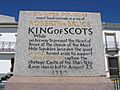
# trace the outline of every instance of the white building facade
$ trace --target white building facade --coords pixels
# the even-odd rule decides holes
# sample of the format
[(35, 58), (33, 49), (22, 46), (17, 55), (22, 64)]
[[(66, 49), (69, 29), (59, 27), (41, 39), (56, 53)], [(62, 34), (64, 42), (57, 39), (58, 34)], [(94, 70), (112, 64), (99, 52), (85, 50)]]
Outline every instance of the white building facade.
[(112, 77), (110, 78), (115, 77), (119, 77), (120, 75), (120, 24), (105, 23), (103, 25), (103, 38), (105, 53), (105, 59), (106, 71), (107, 77)]
[(7, 16), (1, 15), (0, 16), (0, 74), (5, 74), (11, 71), (11, 62), (12, 64), (11, 60), (14, 58), (15, 52), (15, 46), (17, 31), (17, 22), (16, 24), (15, 19), (16, 18)]

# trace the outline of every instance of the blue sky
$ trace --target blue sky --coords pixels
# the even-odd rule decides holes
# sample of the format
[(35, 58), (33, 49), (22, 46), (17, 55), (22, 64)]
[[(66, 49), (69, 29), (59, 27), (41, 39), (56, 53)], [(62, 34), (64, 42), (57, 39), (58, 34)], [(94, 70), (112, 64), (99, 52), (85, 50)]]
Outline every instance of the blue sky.
[(100, 12), (102, 15), (102, 22), (116, 23), (120, 23), (120, 0), (0, 0), (0, 14), (2, 14), (16, 17), (16, 20), (18, 20), (19, 15), (19, 11), (22, 10), (30, 10), (34, 11), (32, 10), (39, 11), (69, 11), (86, 12)]

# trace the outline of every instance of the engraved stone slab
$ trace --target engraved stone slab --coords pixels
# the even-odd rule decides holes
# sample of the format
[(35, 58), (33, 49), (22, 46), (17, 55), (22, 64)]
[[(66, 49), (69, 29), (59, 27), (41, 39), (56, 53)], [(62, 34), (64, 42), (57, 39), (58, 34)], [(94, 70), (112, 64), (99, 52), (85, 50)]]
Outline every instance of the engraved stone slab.
[(105, 75), (104, 53), (103, 49), (102, 36), (102, 30), (100, 13), (96, 13), (76, 12), (57, 12), (51, 11), (53, 12), (47, 11), (21, 11), (20, 14), (20, 18), (18, 28), (18, 32), (16, 48), (15, 63), (15, 70), (14, 74), (17, 76), (101, 76)]

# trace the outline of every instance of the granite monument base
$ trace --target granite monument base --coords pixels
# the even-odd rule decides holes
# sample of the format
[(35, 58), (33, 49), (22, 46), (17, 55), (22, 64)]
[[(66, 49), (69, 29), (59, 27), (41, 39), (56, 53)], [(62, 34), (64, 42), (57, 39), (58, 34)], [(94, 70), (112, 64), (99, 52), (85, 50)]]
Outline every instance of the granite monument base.
[(10, 78), (6, 84), (5, 89), (6, 90), (114, 90), (114, 86), (113, 84), (108, 78), (104, 77), (16, 77), (14, 76)]

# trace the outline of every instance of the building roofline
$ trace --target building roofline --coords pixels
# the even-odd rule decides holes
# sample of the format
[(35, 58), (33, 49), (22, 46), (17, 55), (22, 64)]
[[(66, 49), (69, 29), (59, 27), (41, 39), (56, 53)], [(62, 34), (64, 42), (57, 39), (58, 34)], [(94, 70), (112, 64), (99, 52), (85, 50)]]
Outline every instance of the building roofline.
[(12, 23), (0, 23), (0, 25), (18, 25), (18, 23), (16, 22)]
[(17, 28), (18, 27), (18, 23), (16, 22), (14, 23), (0, 23), (0, 28), (5, 28), (3, 27), (7, 28), (11, 28), (9, 27), (13, 28)]
[(120, 23), (103, 23), (102, 26), (103, 30), (120, 30)]

